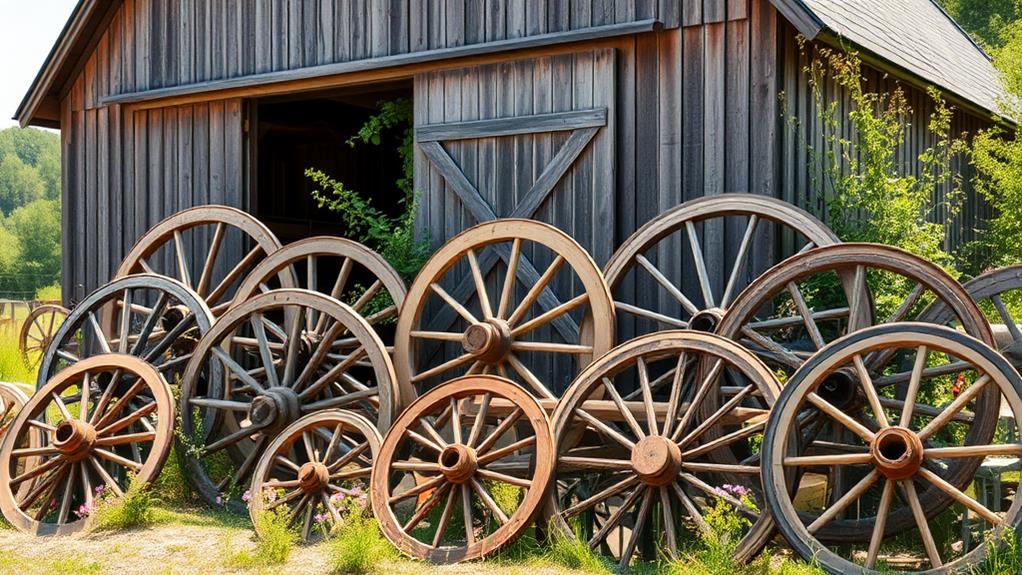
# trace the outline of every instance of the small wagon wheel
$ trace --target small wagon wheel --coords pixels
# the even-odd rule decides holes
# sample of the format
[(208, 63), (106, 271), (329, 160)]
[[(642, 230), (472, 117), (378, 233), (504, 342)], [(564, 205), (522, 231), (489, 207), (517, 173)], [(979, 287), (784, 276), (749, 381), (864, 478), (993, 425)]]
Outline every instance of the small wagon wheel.
[[(0, 509), (7, 520), (19, 530), (40, 535), (63, 535), (80, 531), (99, 498), (122, 497), (131, 480), (147, 484), (157, 477), (169, 452), (175, 419), (173, 400), (169, 386), (153, 367), (136, 357), (117, 354), (106, 354), (85, 359), (62, 371), (35, 394), (17, 416), (0, 446)], [(42, 430), (44, 438), (42, 445), (34, 448), (20, 448), (25, 436)], [(18, 470), (24, 458), (38, 458), (40, 463), (19, 474)], [(56, 423), (46, 423), (54, 414), (60, 414)], [(20, 487), (28, 482), (33, 486), (27, 492)]]
[(176, 280), (155, 274), (139, 274), (118, 278), (91, 293), (71, 311), (54, 335), (39, 365), (37, 388), (41, 388), (62, 369), (85, 358), (112, 352), (140, 357), (158, 370), (170, 384), (176, 383), (200, 337), (209, 330), (213, 320), (210, 310), (196, 293)]
[(0, 382), (0, 440), (1, 440), (16, 416), (28, 400), (28, 396), (14, 384), (4, 382)]
[(259, 514), (267, 512), (286, 512), (289, 517), (289, 525), (298, 528), (304, 543), (327, 537), (349, 514), (368, 512), (368, 485), (372, 464), (379, 450), (382, 439), (373, 424), (358, 414), (342, 410), (328, 410), (307, 415), (294, 422), (274, 439), (260, 457), (256, 466), (250, 491), (249, 513), (258, 533), (261, 522), (257, 520)]
[[(382, 326), (393, 324), (405, 298), (406, 287), (399, 274), (377, 253), (357, 242), (345, 238), (324, 236), (304, 239), (281, 248), (260, 262), (246, 277), (236, 291), (232, 307), (257, 294), (281, 287), (279, 278), (283, 275), (292, 279), (290, 285), (326, 294), (349, 305), (380, 331)], [(318, 318), (310, 317), (309, 322), (316, 322)]]
[[(802, 250), (838, 243), (838, 238), (828, 227), (808, 212), (781, 200), (754, 194), (727, 193), (722, 195), (702, 197), (682, 203), (652, 219), (633, 233), (617, 250), (604, 267), (605, 278), (613, 294), (620, 324), (634, 320), (636, 333), (668, 329), (686, 328), (713, 332), (723, 313), (741, 291), (758, 274), (749, 258), (756, 247), (770, 241), (772, 234), (787, 234), (800, 240)], [(715, 228), (723, 235), (724, 227), (743, 230), (740, 244), (734, 254), (720, 253), (707, 259), (701, 241), (699, 229), (708, 234)], [(728, 278), (725, 285), (715, 286), (708, 266), (714, 266)], [(658, 287), (653, 291), (636, 289), (636, 283), (640, 278), (653, 280)], [(686, 276), (698, 281), (682, 282)]]
[(35, 369), (53, 339), (55, 333), (69, 314), (69, 310), (60, 305), (46, 304), (37, 307), (31, 311), (24, 321), (19, 336), (19, 348), (23, 362), (30, 370)]
[[(238, 284), (260, 260), (280, 248), (281, 244), (269, 229), (252, 215), (236, 208), (219, 205), (205, 205), (186, 209), (171, 215), (151, 228), (135, 243), (118, 268), (115, 277), (141, 273), (154, 273), (175, 278), (198, 294), (207, 304), (216, 316), (221, 315), (229, 305)], [(283, 287), (293, 287), (291, 277), (284, 274), (278, 280)], [(191, 261), (192, 256), (201, 256), (201, 260)]]
[[(992, 332), (982, 312), (961, 285), (936, 265), (897, 248), (876, 244), (846, 243), (816, 248), (789, 258), (754, 280), (738, 297), (723, 319), (716, 333), (739, 342), (759, 356), (773, 371), (791, 374), (828, 342), (873, 324), (893, 324), (917, 319), (929, 302), (940, 301), (953, 310), (950, 315), (966, 333), (992, 344)], [(887, 349), (863, 357), (861, 369), (875, 377), (880, 402), (899, 410), (906, 401), (893, 392), (895, 386), (908, 381), (912, 366)], [(841, 372), (827, 381), (825, 395), (832, 403), (867, 425), (874, 425), (865, 409), (873, 398), (860, 388), (854, 373)], [(981, 394), (966, 436), (970, 444), (988, 444), (996, 429), (999, 404), (993, 394)], [(865, 537), (870, 535), (850, 521), (836, 520), (820, 533), (820, 537)], [(949, 467), (946, 478), (953, 484), (970, 479), (975, 471), (975, 461), (959, 459)], [(883, 288), (892, 284), (909, 293), (907, 297), (888, 297)], [(828, 480), (838, 483), (830, 492), (838, 494), (844, 489), (845, 478), (833, 477)], [(893, 525), (909, 525), (912, 517), (904, 514), (891, 519)]]
[[(554, 400), (558, 391), (594, 358), (612, 348), (614, 337), (614, 314), (612, 300), (598, 268), (589, 255), (570, 236), (552, 226), (531, 220), (507, 219), (479, 224), (452, 238), (433, 255), (411, 285), (397, 325), (394, 354), (403, 401), (406, 405), (420, 391), (460, 374), (495, 374), (521, 382), (539, 398)], [(494, 273), (487, 275), (482, 261), (495, 253), (500, 263), (493, 266)], [(536, 275), (528, 284), (522, 281), (530, 272)], [(533, 262), (544, 262), (537, 268), (532, 268)], [(466, 296), (460, 300), (452, 292)]]
[[(978, 340), (948, 327), (916, 322), (866, 328), (829, 344), (804, 365), (787, 384), (770, 417), (763, 444), (763, 479), (769, 508), (786, 540), (804, 557), (813, 559), (831, 574), (874, 573), (880, 560), (886, 564), (883, 572), (906, 570), (934, 573), (963, 573), (984, 558), (990, 545), (1022, 523), (1022, 498), (1015, 492), (1006, 511), (1000, 511), (1001, 494), (993, 494), (997, 504), (982, 503), (967, 493), (983, 493), (974, 476), (959, 486), (951, 483), (944, 472), (952, 462), (965, 458), (982, 461), (1005, 456), (1022, 457), (1022, 447), (1015, 438), (1006, 443), (968, 444), (953, 430), (979, 393), (993, 391), (1010, 411), (1010, 427), (1016, 439), (1022, 417), (1022, 378), (1002, 356)], [(912, 357), (914, 366), (908, 392), (917, 400), (906, 402), (904, 410), (878, 405), (872, 417), (879, 425), (868, 429), (825, 398), (821, 391), (835, 372), (855, 369), (865, 356), (882, 349)], [(811, 511), (795, 506), (791, 482), (800, 477), (789, 470), (841, 468), (856, 479), (838, 499)], [(847, 440), (823, 450), (802, 441), (808, 417), (821, 417), (827, 427), (848, 429)], [(870, 535), (857, 546), (854, 540), (833, 541), (820, 537), (820, 532), (844, 514), (854, 515)], [(966, 386), (954, 400), (942, 405), (931, 401), (934, 391), (954, 381), (955, 375), (933, 373), (933, 366), (955, 365)], [(979, 518), (979, 537), (959, 539), (959, 528), (939, 532), (930, 526), (956, 522), (964, 509)], [(925, 506), (939, 499), (941, 518), (928, 521)], [(897, 514), (910, 515), (909, 534), (892, 522)], [(866, 391), (874, 386), (865, 373), (859, 383)], [(916, 540), (914, 549), (905, 542)]]
[[(1015, 265), (988, 271), (965, 283), (963, 287), (987, 314), (987, 318), (996, 318), (1001, 323), (993, 323), (992, 327), (997, 348), (1017, 367), (1022, 366), (1022, 328), (1012, 313), (1022, 301), (1022, 265)], [(920, 320), (931, 323), (948, 324), (954, 322), (950, 309), (938, 300), (920, 315)]]
[[(760, 512), (763, 503), (758, 463), (748, 463), (757, 453), (769, 410), (781, 390), (768, 369), (755, 356), (738, 345), (719, 336), (686, 330), (652, 333), (620, 345), (593, 362), (566, 391), (552, 418), (557, 453), (556, 488), (551, 489), (547, 509), (556, 527), (569, 537), (583, 535), (591, 549), (613, 556), (623, 568), (642, 551), (652, 561), (664, 550), (675, 560), (680, 550), (695, 542), (708, 527), (706, 516), (722, 505), (741, 517), (742, 531), (734, 553), (736, 561), (744, 562), (757, 555), (772, 535), (773, 524), (768, 515)], [(581, 442), (576, 440), (579, 428), (587, 428), (594, 438)], [(712, 452), (727, 452), (727, 457), (708, 458)], [(649, 542), (660, 542), (659, 549), (651, 548)], [(736, 389), (726, 398), (723, 389)], [(698, 417), (703, 410), (711, 415)]]
[(511, 381), (494, 376), (482, 375), (454, 379), (418, 398), (401, 414), (384, 440), (371, 476), (371, 504), (385, 536), (403, 552), (413, 557), (439, 563), (450, 563), (482, 557), (500, 550), (528, 528), (541, 505), (552, 476), (554, 450), (549, 423), (542, 407), (531, 394)]
[[(246, 488), (258, 457), (277, 434), (305, 414), (339, 407), (360, 412), (380, 429), (388, 429), (393, 415), (396, 388), (392, 364), (383, 343), (365, 320), (346, 305), (320, 293), (299, 289), (282, 289), (255, 296), (221, 316), (197, 346), (182, 380), (180, 433), (188, 474), (201, 496), (211, 504)], [(211, 366), (223, 368), (222, 384), (208, 387), (210, 394), (197, 383)], [(327, 317), (320, 329), (307, 330), (306, 317)], [(243, 504), (228, 497), (232, 509), (243, 513)]]

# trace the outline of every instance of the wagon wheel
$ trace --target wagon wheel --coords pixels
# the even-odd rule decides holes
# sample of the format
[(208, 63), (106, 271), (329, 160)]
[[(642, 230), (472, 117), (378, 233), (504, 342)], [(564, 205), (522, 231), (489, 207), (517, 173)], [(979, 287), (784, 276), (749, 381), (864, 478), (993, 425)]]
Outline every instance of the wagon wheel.
[[(891, 324), (915, 320), (929, 303), (940, 300), (953, 311), (950, 316), (969, 334), (989, 343), (993, 341), (990, 327), (978, 306), (957, 282), (937, 266), (892, 246), (844, 243), (814, 249), (784, 260), (753, 281), (738, 297), (723, 318), (717, 333), (739, 342), (759, 356), (774, 372), (791, 374), (829, 341), (874, 324)], [(897, 410), (907, 401), (894, 393), (894, 387), (908, 381), (912, 365), (885, 349), (863, 357), (861, 369), (871, 375), (881, 390), (878, 400)], [(842, 372), (827, 380), (826, 395), (836, 406), (870, 426), (867, 407), (875, 396), (860, 388), (854, 373)], [(987, 444), (996, 432), (998, 404), (992, 392), (980, 395), (966, 438), (969, 444)], [(853, 521), (838, 520), (830, 523), (820, 537), (861, 538), (870, 535)], [(974, 476), (976, 461), (957, 460), (948, 469), (946, 478), (955, 486)], [(831, 493), (839, 493), (846, 488), (844, 477), (828, 477)], [(886, 296), (884, 286), (896, 285), (909, 294), (906, 298)], [(905, 527), (912, 522), (907, 512), (892, 518), (892, 525)], [(928, 513), (938, 506), (924, 505)]]
[[(177, 279), (197, 293), (207, 304), (216, 317), (221, 315), (229, 305), (239, 282), (262, 259), (280, 248), (281, 244), (267, 227), (250, 214), (232, 207), (217, 205), (206, 205), (186, 209), (171, 215), (148, 230), (134, 245), (119, 266), (114, 277), (143, 273), (155, 273)], [(277, 278), (282, 287), (293, 287), (291, 277), (284, 274)], [(194, 256), (202, 256), (194, 262), (189, 259)]]
[[(495, 374), (518, 381), (541, 399), (556, 399), (558, 390), (593, 359), (613, 347), (614, 317), (612, 301), (601, 273), (589, 255), (568, 235), (550, 225), (530, 220), (508, 219), (487, 222), (468, 229), (448, 241), (431, 257), (411, 286), (397, 325), (394, 354), (403, 400), (406, 404), (421, 390), (461, 374)], [(486, 275), (480, 263), (490, 249), (501, 258), (491, 275)], [(535, 262), (539, 271), (534, 282), (524, 283), (525, 267), (531, 268)], [(466, 304), (450, 294), (457, 287), (468, 288)], [(453, 320), (435, 325), (447, 313)]]
[[(325, 295), (302, 289), (283, 289), (256, 296), (225, 313), (200, 341), (182, 379), (180, 432), (188, 474), (200, 495), (211, 504), (220, 503), (227, 495), (231, 509), (243, 513), (243, 504), (230, 497), (248, 486), (248, 479), (260, 454), (277, 434), (301, 416), (322, 410), (343, 408), (359, 412), (380, 429), (388, 429), (393, 413), (396, 390), (392, 364), (385, 348), (373, 329), (353, 309)], [(209, 394), (197, 384), (211, 367), (223, 368), (222, 385), (208, 386), (219, 393)], [(308, 315), (328, 318), (318, 329), (307, 330)]]
[[(17, 416), (0, 446), (0, 509), (11, 524), (20, 530), (40, 535), (64, 535), (79, 531), (86, 524), (84, 520), (95, 507), (98, 494), (104, 497), (122, 497), (133, 477), (144, 485), (157, 478), (169, 451), (174, 425), (174, 406), (170, 388), (156, 370), (139, 358), (118, 354), (108, 354), (85, 359), (62, 371), (34, 395)], [(43, 442), (40, 447), (25, 449), (18, 447), (27, 435), (43, 431)], [(38, 457), (41, 462), (18, 474), (21, 459)], [(45, 423), (54, 413), (60, 417), (54, 424)], [(33, 482), (28, 493), (20, 488), (27, 482)]]
[(213, 320), (211, 312), (196, 293), (174, 279), (154, 274), (139, 274), (116, 279), (91, 293), (71, 311), (54, 335), (39, 365), (37, 388), (42, 388), (50, 378), (66, 367), (88, 357), (113, 352), (140, 357), (153, 366), (172, 384), (176, 382), (198, 341), (209, 329)]
[[(712, 332), (723, 314), (741, 291), (757, 274), (749, 258), (756, 246), (770, 241), (770, 233), (798, 238), (804, 250), (840, 242), (828, 227), (806, 211), (778, 199), (752, 194), (729, 193), (724, 195), (702, 197), (680, 204), (651, 220), (636, 231), (619, 247), (604, 267), (605, 278), (614, 296), (619, 323), (634, 320), (637, 334), (666, 329), (687, 328)], [(699, 239), (699, 229), (709, 234), (714, 227), (722, 234), (725, 227), (743, 230), (741, 243), (734, 254), (721, 253), (708, 260)], [(725, 285), (715, 286), (708, 266), (716, 266), (727, 278)], [(658, 286), (654, 291), (637, 289), (636, 281), (651, 278)], [(683, 277), (695, 278), (695, 282), (680, 282)]]
[(554, 450), (550, 427), (542, 407), (529, 392), (506, 379), (487, 375), (460, 377), (424, 394), (403, 412), (385, 438), (371, 476), (371, 504), (383, 532), (391, 542), (407, 555), (441, 564), (469, 560), (497, 552), (527, 529), (539, 508), (552, 475)]
[(307, 415), (294, 422), (274, 439), (260, 457), (254, 473), (250, 491), (249, 511), (257, 532), (261, 523), (257, 520), (258, 514), (284, 508), (289, 518), (289, 525), (300, 529), (302, 541), (308, 543), (328, 536), (349, 513), (362, 513), (368, 510), (368, 484), (372, 463), (380, 448), (381, 439), (378, 431), (369, 421), (355, 413), (341, 410), (328, 410)]
[[(947, 327), (917, 322), (866, 328), (830, 344), (804, 365), (786, 386), (771, 415), (764, 440), (764, 483), (770, 510), (786, 539), (803, 557), (812, 558), (831, 573), (872, 573), (881, 560), (889, 570), (924, 570), (928, 573), (970, 572), (968, 568), (985, 558), (989, 543), (1022, 524), (1022, 498), (1014, 492), (1007, 512), (999, 512), (1002, 494), (993, 494), (997, 504), (982, 503), (966, 493), (983, 493), (974, 476), (957, 487), (948, 481), (944, 470), (961, 457), (983, 461), (1000, 456), (1022, 456), (1022, 447), (1015, 439), (1010, 443), (969, 444), (961, 440), (959, 416), (967, 413), (978, 394), (992, 391), (1011, 411), (1010, 427), (1017, 433), (1022, 416), (1022, 379), (1004, 358), (978, 340)], [(903, 409), (879, 405), (873, 415), (876, 426), (869, 429), (825, 398), (823, 391), (829, 378), (842, 370), (855, 370), (862, 358), (881, 349), (909, 357), (914, 365), (908, 393), (916, 399)], [(791, 469), (842, 468), (857, 479), (838, 499), (810, 512), (796, 508), (789, 490), (795, 475), (786, 472)], [(860, 544), (847, 540), (833, 543), (819, 536), (820, 530), (849, 510), (854, 510), (870, 536)], [(847, 440), (823, 450), (802, 443), (808, 418), (816, 417), (827, 427), (848, 429)], [(928, 399), (956, 378), (955, 374), (934, 374), (934, 366), (954, 366), (965, 382), (964, 390), (949, 404), (936, 404)], [(968, 544), (959, 537), (958, 514), (967, 508), (977, 518), (980, 533)], [(934, 492), (942, 494), (940, 515), (928, 521), (924, 508)], [(906, 533), (892, 523), (899, 512), (913, 517)], [(874, 388), (866, 373), (860, 382), (863, 389)], [(954, 524), (947, 535), (935, 526)]]
[[(360, 314), (383, 335), (387, 335), (385, 341), (392, 339), (390, 326), (394, 323), (405, 297), (406, 287), (399, 274), (380, 255), (355, 241), (338, 237), (311, 237), (288, 245), (276, 251), (260, 262), (245, 278), (237, 290), (232, 305), (237, 305), (256, 294), (281, 287), (279, 277), (288, 277), (292, 286), (327, 294), (347, 304)], [(313, 323), (318, 318), (309, 318)]]
[(26, 318), (21, 329), (19, 339), (19, 348), (23, 362), (29, 370), (35, 369), (41, 360), (42, 356), (52, 341), (55, 333), (69, 314), (69, 310), (59, 305), (47, 304), (34, 308)]
[[(1017, 367), (1022, 366), (1022, 331), (1011, 310), (1017, 309), (1022, 300), (1022, 265), (1015, 265), (989, 271), (964, 284), (965, 289), (992, 321), (999, 322), (992, 325), (997, 348)], [(948, 307), (938, 300), (920, 315), (920, 320), (932, 323), (947, 324), (955, 322)]]
[[(0, 382), (0, 441), (1, 441), (20, 411), (28, 401), (28, 396), (15, 384)], [(43, 444), (43, 435), (41, 430), (34, 430), (21, 439), (16, 447), (21, 448), (37, 447)], [(24, 458), (17, 467), (16, 472), (20, 474), (37, 464), (39, 458)], [(31, 482), (26, 482), (18, 492), (31, 488)]]
[[(708, 528), (705, 516), (721, 504), (742, 517), (743, 527), (734, 558), (743, 563), (758, 554), (772, 534), (773, 522), (763, 513), (758, 464), (746, 462), (757, 453), (768, 413), (780, 390), (770, 371), (754, 355), (733, 342), (714, 335), (690, 331), (666, 331), (635, 338), (596, 360), (575, 380), (558, 405), (552, 420), (557, 451), (557, 486), (550, 492), (547, 509), (555, 525), (568, 537), (583, 535), (592, 549), (613, 556), (623, 568), (639, 553), (654, 561), (664, 549), (674, 559)], [(706, 456), (715, 451), (728, 452), (730, 463), (719, 463)], [(577, 429), (589, 426), (590, 441), (576, 442)], [(709, 417), (698, 417), (702, 407), (709, 407)], [(650, 548), (650, 542), (661, 542), (660, 549)], [(598, 509), (610, 514), (601, 518)], [(722, 391), (735, 390), (727, 397)]]

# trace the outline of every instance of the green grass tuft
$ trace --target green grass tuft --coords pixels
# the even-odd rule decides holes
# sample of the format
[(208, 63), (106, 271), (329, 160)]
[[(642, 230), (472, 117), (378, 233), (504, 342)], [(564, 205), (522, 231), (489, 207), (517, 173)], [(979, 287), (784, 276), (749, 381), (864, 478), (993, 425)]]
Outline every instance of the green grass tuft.
[(571, 569), (580, 570), (586, 573), (609, 575), (613, 573), (613, 566), (607, 559), (596, 554), (589, 547), (584, 536), (579, 533), (573, 538), (568, 536), (555, 528), (549, 528), (550, 535), (546, 550), (542, 557), (545, 561)]
[(380, 573), (382, 564), (398, 559), (398, 553), (384, 537), (375, 519), (358, 514), (350, 514), (336, 530), (334, 537), (329, 544), (330, 572), (336, 575)]
[[(13, 331), (0, 330), (0, 381), (23, 384), (23, 389), (29, 396), (34, 390), (37, 375), (36, 371), (25, 366), (19, 350), (18, 334)], [(20, 323), (17, 328), (20, 329)]]
[(157, 515), (155, 508), (158, 500), (149, 486), (136, 478), (132, 478), (128, 488), (125, 492), (123, 497), (100, 500), (91, 515), (92, 525), (92, 530), (97, 531), (122, 530), (150, 526), (156, 523)]
[(225, 536), (224, 563), (229, 567), (246, 569), (274, 565), (280, 565), (286, 563), (294, 548), (297, 538), (296, 531), (288, 526), (290, 518), (285, 505), (274, 510), (261, 513), (256, 520), (256, 529), (260, 535), (254, 548), (237, 550), (233, 548), (229, 535)]
[(1022, 536), (1016, 533), (1006, 533), (1003, 538), (1003, 543), (999, 545), (993, 542), (989, 543), (987, 560), (971, 570), (973, 575), (1017, 575), (1022, 573)]

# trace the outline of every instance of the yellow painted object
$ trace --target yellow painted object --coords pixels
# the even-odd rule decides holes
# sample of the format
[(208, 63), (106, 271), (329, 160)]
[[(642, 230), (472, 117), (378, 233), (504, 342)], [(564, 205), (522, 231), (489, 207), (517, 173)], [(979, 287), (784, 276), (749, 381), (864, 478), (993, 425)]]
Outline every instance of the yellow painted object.
[(795, 508), (800, 511), (818, 511), (823, 509), (826, 505), (828, 484), (826, 475), (814, 473), (807, 473), (801, 479), (798, 491), (793, 502)]

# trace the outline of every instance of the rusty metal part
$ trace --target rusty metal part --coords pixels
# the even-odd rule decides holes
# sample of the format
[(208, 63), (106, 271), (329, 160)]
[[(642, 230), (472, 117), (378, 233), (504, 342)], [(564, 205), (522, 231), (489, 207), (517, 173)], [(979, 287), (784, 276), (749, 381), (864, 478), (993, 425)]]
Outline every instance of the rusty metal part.
[[(119, 266), (114, 277), (143, 273), (154, 273), (174, 278), (196, 292), (207, 304), (215, 316), (221, 315), (229, 306), (237, 287), (247, 273), (261, 260), (281, 247), (280, 242), (267, 227), (253, 216), (236, 208), (220, 205), (204, 205), (185, 209), (166, 218), (148, 230), (133, 246)], [(277, 279), (282, 287), (294, 287), (290, 276), (283, 274)]]
[[(774, 528), (769, 516), (758, 511), (763, 500), (757, 445), (762, 436), (765, 420), (781, 388), (761, 360), (732, 341), (710, 334), (687, 330), (656, 332), (623, 343), (589, 365), (565, 393), (552, 417), (557, 452), (556, 485), (548, 493), (546, 511), (553, 525), (569, 538), (577, 535), (569, 525), (582, 520), (582, 531), (591, 535), (588, 544), (592, 550), (612, 556), (623, 567), (645, 552), (664, 553), (679, 559), (685, 542), (699, 537), (699, 530), (708, 529), (704, 516), (722, 500), (749, 521), (736, 546), (734, 558), (743, 562), (755, 557), (771, 537)], [(652, 551), (637, 544), (654, 536), (664, 538), (664, 547)], [(587, 441), (578, 441), (579, 429), (585, 429)], [(722, 483), (735, 486), (732, 491), (717, 489)]]
[[(962, 424), (959, 416), (971, 411), (975, 396), (991, 391), (1006, 408), (1008, 424), (1017, 430), (1022, 418), (1022, 378), (1008, 361), (985, 343), (949, 327), (925, 323), (907, 322), (865, 328), (827, 345), (794, 374), (775, 405), (769, 419), (763, 446), (763, 480), (768, 508), (785, 538), (799, 554), (833, 574), (890, 572), (905, 569), (937, 574), (970, 572), (1002, 538), (1022, 525), (1022, 499), (1016, 491), (1007, 496), (1011, 503), (1002, 507), (1003, 492), (994, 495), (997, 507), (978, 501), (973, 494), (982, 489), (975, 476), (953, 485), (945, 470), (959, 459), (986, 461), (1022, 456), (1022, 445), (1016, 442), (966, 443), (953, 428)], [(912, 357), (908, 401), (901, 407), (886, 405), (867, 373), (857, 383), (870, 397), (867, 419), (855, 417), (823, 398), (817, 391), (833, 372), (846, 368), (856, 371), (863, 358), (881, 351)], [(850, 479), (847, 486), (827, 485), (831, 496), (811, 510), (795, 502), (796, 487), (809, 475), (828, 478), (843, 475)], [(952, 401), (929, 401), (935, 386), (945, 386), (947, 376), (938, 371), (940, 366), (952, 366), (965, 382), (963, 391)], [(869, 534), (865, 539), (823, 537), (833, 523), (852, 522)], [(972, 544), (960, 538), (963, 530), (957, 528), (960, 508), (967, 508), (979, 527)], [(938, 532), (928, 518), (947, 512), (954, 528)], [(810, 430), (815, 427), (846, 430), (841, 440), (820, 437)], [(883, 544), (894, 537), (899, 541), (892, 547)], [(900, 517), (909, 518), (902, 527)]]
[[(450, 239), (428, 261), (411, 286), (397, 325), (394, 355), (404, 405), (408, 403), (421, 391), (459, 374), (492, 374), (522, 382), (537, 398), (556, 399), (562, 381), (568, 381), (593, 359), (611, 348), (614, 340), (614, 306), (600, 271), (589, 255), (570, 236), (550, 225), (530, 220), (506, 219), (479, 224)], [(480, 263), (492, 251), (503, 265), (495, 264), (488, 275)], [(527, 267), (537, 274), (534, 281), (524, 282)], [(534, 270), (529, 259), (548, 262)], [(454, 297), (460, 288), (468, 293), (463, 300)]]
[[(604, 275), (614, 297), (620, 327), (632, 322), (636, 333), (683, 328), (712, 332), (735, 297), (757, 275), (751, 260), (753, 251), (762, 251), (764, 242), (770, 242), (782, 233), (802, 241), (801, 250), (838, 243), (838, 238), (828, 227), (808, 212), (779, 199), (753, 194), (729, 193), (697, 198), (671, 208), (640, 227), (618, 248), (604, 267)], [(728, 226), (739, 225), (743, 232), (741, 243), (734, 254), (719, 254), (707, 260), (697, 230), (717, 229), (723, 238), (724, 223)], [(707, 267), (726, 272), (726, 285), (714, 286)], [(636, 289), (636, 282), (640, 279), (654, 282), (655, 290)], [(698, 282), (690, 285), (681, 281), (685, 277), (697, 278)]]
[[(184, 372), (181, 394), (181, 437), (196, 438), (201, 445), (189, 447), (185, 461), (189, 477), (201, 496), (210, 504), (247, 486), (256, 462), (270, 441), (300, 417), (318, 411), (341, 408), (359, 412), (380, 429), (388, 429), (393, 416), (396, 391), (392, 363), (384, 345), (370, 325), (348, 306), (326, 295), (302, 289), (281, 289), (254, 296), (221, 316), (199, 342)], [(204, 373), (216, 365), (224, 370), (219, 384), (203, 386)], [(234, 465), (206, 466), (207, 461), (225, 449)], [(241, 513), (243, 507), (236, 497), (229, 505)], [(327, 320), (311, 324), (306, 321), (310, 316)]]
[[(398, 549), (409, 556), (438, 563), (452, 563), (484, 557), (500, 550), (528, 529), (540, 508), (552, 475), (554, 451), (551, 431), (543, 408), (528, 391), (506, 379), (487, 375), (459, 377), (422, 395), (403, 412), (385, 438), (371, 475), (371, 504), (384, 534)], [(435, 527), (427, 531), (415, 528), (436, 508)], [(451, 520), (457, 507), (461, 509), (462, 517)], [(489, 409), (499, 404), (508, 409)]]
[(44, 354), (49, 347), (56, 332), (70, 312), (67, 308), (54, 304), (43, 304), (32, 309), (24, 321), (19, 334), (19, 349), (24, 365), (30, 370), (35, 370), (41, 361)]
[[(136, 357), (111, 353), (83, 359), (55, 376), (28, 401), (12, 423), (0, 446), (0, 509), (8, 522), (19, 530), (39, 535), (66, 535), (82, 530), (100, 498), (110, 500), (122, 496), (132, 480), (146, 486), (158, 476), (170, 449), (175, 419), (172, 392), (161, 375), (149, 364)], [(38, 447), (22, 448), (25, 437), (41, 431), (44, 439)], [(23, 466), (23, 459), (36, 459), (35, 465)], [(60, 420), (52, 421), (55, 413)]]
[(291, 523), (297, 529), (303, 542), (308, 543), (328, 537), (350, 513), (362, 513), (368, 508), (369, 476), (382, 440), (374, 425), (363, 417), (353, 412), (341, 410), (326, 410), (307, 415), (297, 420), (277, 435), (263, 452), (255, 468), (250, 489), (249, 513), (258, 533), (263, 522), (256, 520), (259, 514), (285, 505)]

